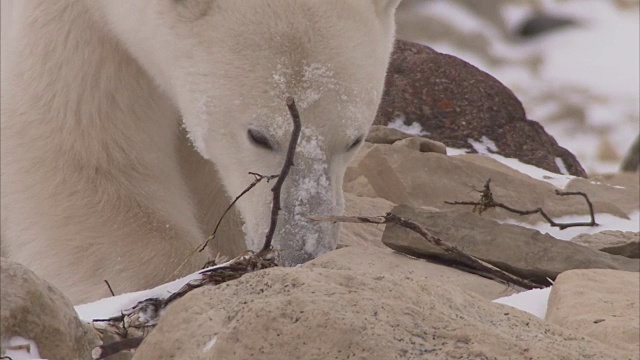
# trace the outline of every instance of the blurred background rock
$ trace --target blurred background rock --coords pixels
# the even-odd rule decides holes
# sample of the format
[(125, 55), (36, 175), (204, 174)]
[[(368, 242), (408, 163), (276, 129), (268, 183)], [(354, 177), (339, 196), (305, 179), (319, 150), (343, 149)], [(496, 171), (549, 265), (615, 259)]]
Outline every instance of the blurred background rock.
[(511, 89), (523, 103), (528, 118), (542, 123), (546, 130), (563, 146), (574, 153), (589, 174), (617, 172), (640, 132), (640, 27), (639, 0), (404, 0), (397, 13), (399, 38), (429, 45), (437, 51), (454, 55), (491, 74)]

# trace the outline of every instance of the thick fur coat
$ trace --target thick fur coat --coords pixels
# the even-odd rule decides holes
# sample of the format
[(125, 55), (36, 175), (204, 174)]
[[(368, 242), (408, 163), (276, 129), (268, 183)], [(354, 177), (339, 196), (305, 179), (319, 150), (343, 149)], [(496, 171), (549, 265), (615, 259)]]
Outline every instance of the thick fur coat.
[(259, 249), (268, 227), (272, 187), (263, 183), (237, 203), (238, 219), (230, 218), (208, 253), (194, 253), (230, 201), (254, 179), (247, 173), (277, 174), (282, 166), (292, 125), (283, 99), (293, 95), (300, 109), (303, 127), (293, 169), (283, 188), (283, 208), (274, 243), (286, 265), (301, 263), (335, 248), (336, 225), (311, 223), (306, 215), (340, 213), (343, 207), (342, 182), (346, 167), (366, 135), (379, 104), (394, 34), (393, 14), (399, 0), (17, 0), (3, 7), (3, 23), (1, 127), (1, 254), (23, 263), (67, 294), (75, 304), (109, 295), (103, 281), (107, 279), (118, 293), (147, 288), (197, 269), (218, 252), (232, 256), (245, 248)]

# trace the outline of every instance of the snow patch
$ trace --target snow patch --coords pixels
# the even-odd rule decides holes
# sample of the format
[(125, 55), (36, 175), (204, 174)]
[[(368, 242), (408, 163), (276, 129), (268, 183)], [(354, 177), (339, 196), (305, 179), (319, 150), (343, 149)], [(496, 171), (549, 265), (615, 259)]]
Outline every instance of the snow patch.
[(429, 135), (429, 132), (426, 132), (418, 122), (414, 122), (409, 125), (406, 125), (405, 120), (405, 114), (397, 113), (392, 121), (388, 123), (387, 127), (401, 131), (405, 133), (417, 136)]
[[(568, 182), (575, 178), (574, 176), (557, 174), (537, 167), (532, 165), (526, 164), (521, 162), (517, 159), (505, 157), (501, 155), (487, 152), (481, 153), (478, 154), (482, 156), (487, 156), (496, 160), (503, 164), (512, 168), (535, 179), (549, 183), (560, 189), (564, 189)], [(466, 155), (468, 150), (452, 148), (447, 148), (447, 154), (451, 156)]]
[(548, 299), (552, 287), (542, 289), (533, 289), (509, 296), (493, 300), (493, 302), (506, 305), (529, 313), (541, 319), (544, 319), (546, 315)]
[(193, 280), (201, 279), (201, 273), (210, 270), (227, 266), (234, 260), (229, 260), (231, 261), (198, 271), (179, 279), (164, 284), (151, 289), (128, 293), (101, 299), (94, 302), (75, 306), (75, 310), (82, 321), (91, 322), (96, 319), (105, 319), (120, 315), (122, 311), (131, 308), (141, 301), (151, 298), (165, 299), (172, 294), (178, 291), (186, 284)]
[(555, 163), (556, 165), (559, 169), (562, 174), (566, 175), (570, 175), (570, 174), (567, 169), (565, 162), (561, 158), (557, 157), (555, 159)]
[(483, 135), (480, 140), (481, 141), (476, 141), (472, 139), (467, 139), (468, 143), (472, 145), (472, 146), (476, 152), (482, 155), (498, 152), (498, 149), (495, 143), (486, 136)]
[[(547, 222), (542, 222), (535, 224), (529, 224), (525, 222), (521, 222), (514, 219), (508, 219), (501, 221), (501, 223), (518, 225), (524, 227), (537, 230), (542, 233), (548, 234), (560, 240), (570, 240), (576, 236), (582, 234), (595, 234), (607, 230), (612, 230), (640, 232), (640, 211), (636, 211), (629, 214), (629, 220), (605, 213), (598, 213), (594, 214), (596, 221), (599, 225), (594, 227), (572, 227), (562, 230), (550, 226)], [(560, 223), (577, 222), (589, 222), (591, 218), (587, 215), (568, 215), (555, 218), (553, 220)]]

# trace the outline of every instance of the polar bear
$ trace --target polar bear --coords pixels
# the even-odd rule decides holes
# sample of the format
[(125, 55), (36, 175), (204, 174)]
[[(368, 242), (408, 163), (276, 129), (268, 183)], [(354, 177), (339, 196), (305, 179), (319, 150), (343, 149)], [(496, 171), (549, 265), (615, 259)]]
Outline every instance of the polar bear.
[[(231, 252), (234, 224), (208, 254), (193, 252), (212, 229), (221, 210), (253, 180), (249, 172), (270, 175), (280, 173), (292, 127), (284, 100), (289, 95), (296, 99), (303, 123), (294, 166), (283, 188), (282, 209), (274, 243), (285, 266), (302, 263), (336, 247), (337, 225), (310, 223), (306, 215), (340, 213), (343, 208), (342, 182), (346, 167), (365, 137), (377, 111), (394, 38), (394, 11), (400, 0), (21, 0), (11, 3), (10, 26), (3, 45), (1, 121), (1, 214), (2, 254), (24, 264), (65, 292), (77, 304), (109, 295), (103, 281), (107, 279), (118, 293), (148, 288), (201, 267), (213, 254)], [(260, 184), (237, 203), (247, 249), (260, 249), (270, 220), (271, 185)]]

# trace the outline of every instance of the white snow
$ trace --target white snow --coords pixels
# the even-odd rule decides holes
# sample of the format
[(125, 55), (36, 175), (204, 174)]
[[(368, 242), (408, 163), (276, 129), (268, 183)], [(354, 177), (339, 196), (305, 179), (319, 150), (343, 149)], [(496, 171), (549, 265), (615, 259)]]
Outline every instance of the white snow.
[[(15, 336), (10, 338), (6, 342), (2, 342), (1, 346), (5, 351), (2, 358), (9, 357), (13, 360), (45, 360), (40, 358), (38, 347), (34, 341), (19, 336)], [(7, 349), (10, 347), (20, 347), (25, 346), (26, 344), (27, 348), (13, 349)]]
[(141, 301), (151, 298), (158, 298), (162, 299), (166, 298), (175, 292), (181, 289), (184, 285), (193, 280), (200, 279), (202, 272), (220, 267), (226, 266), (234, 260), (219, 265), (201, 270), (184, 277), (159, 286), (152, 289), (118, 295), (112, 297), (104, 298), (94, 302), (75, 306), (75, 309), (78, 314), (80, 319), (87, 322), (91, 322), (95, 319), (105, 319), (119, 315), (125, 310), (131, 308)]
[(542, 289), (533, 289), (509, 296), (493, 300), (493, 302), (510, 306), (537, 316), (539, 318), (544, 319), (546, 314), (548, 298), (552, 287)]
[[(582, 234), (593, 234), (607, 230), (614, 230), (640, 232), (640, 210), (629, 214), (629, 219), (620, 218), (610, 214), (604, 213), (598, 213), (594, 214), (596, 221), (599, 225), (595, 227), (572, 227), (562, 230), (551, 226), (545, 222), (538, 223), (533, 225), (511, 219), (500, 221), (503, 223), (513, 224), (537, 230), (542, 233), (546, 233), (560, 240), (570, 240), (576, 236)], [(573, 222), (586, 222), (590, 221), (590, 216), (569, 215), (555, 218), (554, 221), (562, 223)]]
[(416, 136), (429, 135), (429, 133), (425, 131), (422, 127), (418, 122), (414, 122), (409, 125), (405, 125), (405, 115), (398, 113), (394, 118), (387, 126), (387, 127), (395, 129)]
[(490, 140), (487, 136), (482, 136), (480, 140), (481, 141), (477, 141), (472, 139), (467, 139), (468, 143), (471, 144), (475, 151), (482, 155), (489, 154), (493, 152), (498, 152), (498, 149), (494, 141)]
[(557, 157), (554, 159), (556, 165), (559, 169), (562, 174), (566, 175), (570, 175), (569, 171), (567, 170), (565, 162), (561, 159), (562, 158)]
[[(520, 162), (518, 159), (508, 158), (498, 154), (491, 153), (487, 151), (489, 148), (481, 143), (476, 143), (477, 148), (476, 151), (481, 150), (478, 155), (491, 157), (499, 162), (535, 179), (547, 182), (553, 185), (559, 189), (563, 189), (569, 181), (575, 178), (574, 176), (557, 174), (531, 165)], [(454, 156), (468, 154), (467, 149), (447, 148), (447, 154), (450, 156)]]

